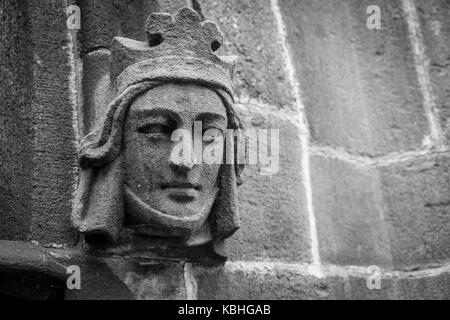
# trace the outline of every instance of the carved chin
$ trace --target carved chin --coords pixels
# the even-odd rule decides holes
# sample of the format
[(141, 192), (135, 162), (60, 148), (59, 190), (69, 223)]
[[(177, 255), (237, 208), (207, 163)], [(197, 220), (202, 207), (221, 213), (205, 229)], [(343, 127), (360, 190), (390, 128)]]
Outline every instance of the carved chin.
[[(139, 233), (153, 236), (174, 237), (189, 237), (205, 228), (205, 224), (215, 200), (215, 196), (209, 198), (199, 212), (193, 215), (184, 217), (164, 213), (151, 207), (140, 199), (128, 186), (124, 185), (124, 194), (126, 210), (126, 226), (135, 230)], [(216, 195), (218, 190), (213, 191)]]

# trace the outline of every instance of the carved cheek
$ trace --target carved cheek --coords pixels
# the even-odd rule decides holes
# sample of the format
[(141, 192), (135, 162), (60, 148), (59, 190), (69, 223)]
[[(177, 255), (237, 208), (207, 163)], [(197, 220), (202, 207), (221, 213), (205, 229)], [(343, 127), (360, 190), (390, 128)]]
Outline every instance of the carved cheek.
[(220, 169), (220, 165), (218, 164), (203, 164), (201, 167), (201, 177), (202, 183), (207, 189), (212, 190), (212, 189), (217, 182), (217, 180), (219, 173)]
[(137, 134), (125, 134), (125, 164), (126, 182), (129, 187), (141, 197), (146, 198), (145, 195), (154, 188), (155, 180), (155, 168), (158, 161), (155, 156), (156, 152), (154, 143), (150, 143), (147, 137)]

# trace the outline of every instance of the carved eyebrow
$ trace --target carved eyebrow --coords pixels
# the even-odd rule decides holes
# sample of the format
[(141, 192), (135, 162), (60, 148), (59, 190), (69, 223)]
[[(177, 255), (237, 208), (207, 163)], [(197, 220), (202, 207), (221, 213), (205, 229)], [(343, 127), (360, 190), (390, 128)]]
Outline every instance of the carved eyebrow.
[(155, 109), (137, 110), (135, 112), (134, 117), (137, 117), (138, 119), (150, 117), (158, 117), (171, 121), (180, 122), (181, 120), (180, 116), (175, 112), (171, 110), (159, 108), (153, 108)]
[(196, 117), (196, 121), (203, 121), (207, 120), (218, 121), (227, 121), (227, 118), (224, 116), (220, 114), (211, 112), (203, 112)]

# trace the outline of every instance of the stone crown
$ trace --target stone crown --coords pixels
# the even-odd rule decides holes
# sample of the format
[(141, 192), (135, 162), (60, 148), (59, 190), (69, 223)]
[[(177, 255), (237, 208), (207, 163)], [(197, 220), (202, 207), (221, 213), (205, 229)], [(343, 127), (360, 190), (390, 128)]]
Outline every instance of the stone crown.
[(233, 79), (235, 64), (235, 57), (219, 56), (215, 53), (222, 45), (223, 37), (221, 32), (215, 23), (208, 21), (202, 21), (198, 13), (186, 6), (174, 16), (166, 13), (154, 13), (149, 16), (145, 25), (148, 42), (141, 42), (126, 38), (115, 37), (112, 45), (111, 78), (116, 87), (120, 91), (133, 84), (145, 80), (171, 80), (200, 82), (218, 86), (233, 94)]

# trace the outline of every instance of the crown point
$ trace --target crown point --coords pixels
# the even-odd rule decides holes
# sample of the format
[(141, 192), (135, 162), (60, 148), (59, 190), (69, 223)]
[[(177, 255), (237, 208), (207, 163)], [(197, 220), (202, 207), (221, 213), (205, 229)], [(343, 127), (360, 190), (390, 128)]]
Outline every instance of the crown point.
[(222, 46), (223, 42), (223, 35), (222, 33), (216, 24), (210, 21), (203, 21), (202, 26), (211, 41), (211, 48), (214, 53), (216, 51)]
[(200, 24), (201, 20), (201, 18), (199, 14), (194, 10), (193, 10), (188, 7), (183, 7), (178, 13), (176, 16), (176, 20), (179, 21), (185, 20), (192, 21), (192, 22)]
[(111, 78), (119, 91), (140, 79), (174, 78), (198, 80), (219, 85), (232, 95), (233, 89), (233, 64), (228, 63), (224, 58), (216, 53), (223, 43), (223, 36), (218, 26), (210, 21), (201, 21), (200, 15), (194, 10), (185, 7), (175, 15), (167, 13), (152, 13), (146, 21), (145, 26), (148, 42), (141, 42), (117, 37), (113, 43), (111, 64), (112, 68)]
[(152, 47), (156, 46), (162, 43), (164, 40), (163, 32), (167, 25), (173, 24), (174, 21), (171, 15), (166, 13), (152, 13), (148, 18), (145, 24), (145, 28), (147, 36), (149, 46)]

